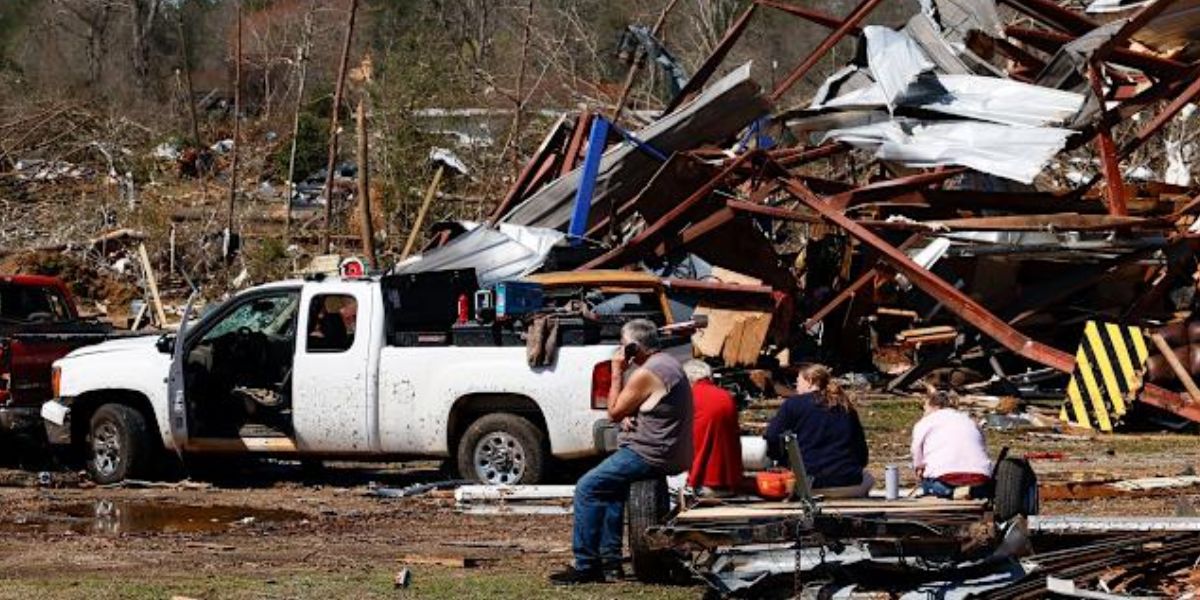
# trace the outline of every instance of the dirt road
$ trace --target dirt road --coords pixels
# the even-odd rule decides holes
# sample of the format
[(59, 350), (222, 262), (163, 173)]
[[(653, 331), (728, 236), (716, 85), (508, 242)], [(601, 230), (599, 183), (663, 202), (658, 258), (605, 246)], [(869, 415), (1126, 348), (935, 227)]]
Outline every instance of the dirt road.
[[(545, 575), (570, 561), (570, 516), (470, 516), (454, 513), (452, 499), (440, 494), (392, 501), (368, 496), (370, 482), (397, 487), (442, 477), (430, 464), (371, 466), (336, 464), (315, 476), (287, 463), (258, 464), (215, 483), (141, 489), (78, 488), (71, 473), (53, 473), (52, 484), (68, 487), (39, 487), (36, 472), (0, 470), (0, 568), (0, 598), (375, 598), (700, 598), (701, 587), (668, 588), (627, 584), (576, 588), (566, 593), (545, 585)], [(1016, 433), (988, 435), (993, 445), (1007, 444), (1020, 453), (1034, 449), (1061, 452), (1063, 457), (1034, 463), (1043, 480), (1068, 480), (1080, 474), (1106, 473), (1119, 476), (1174, 475), (1200, 464), (1200, 440), (1186, 436), (1118, 436), (1101, 440), (1047, 440)], [(1147, 497), (1046, 503), (1046, 513), (1173, 515), (1200, 506), (1200, 489), (1193, 488)], [(911, 402), (873, 403), (862, 408), (877, 465), (902, 462), (906, 430), (915, 415)], [(449, 556), (479, 559), (479, 565), (463, 569), (422, 563)], [(394, 576), (405, 565), (412, 571), (411, 586), (395, 590)]]

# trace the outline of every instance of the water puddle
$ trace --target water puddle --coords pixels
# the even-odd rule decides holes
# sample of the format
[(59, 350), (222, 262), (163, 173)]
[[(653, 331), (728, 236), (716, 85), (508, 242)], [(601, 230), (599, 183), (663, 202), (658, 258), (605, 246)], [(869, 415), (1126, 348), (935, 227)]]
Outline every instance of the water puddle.
[(300, 521), (307, 517), (303, 513), (279, 509), (259, 509), (236, 506), (200, 506), (163, 504), (140, 501), (99, 500), (95, 502), (71, 504), (53, 507), (44, 513), (0, 517), (0, 531), (20, 532), (24, 531), (54, 533), (104, 534), (113, 535), (125, 533), (214, 533), (258, 525)]

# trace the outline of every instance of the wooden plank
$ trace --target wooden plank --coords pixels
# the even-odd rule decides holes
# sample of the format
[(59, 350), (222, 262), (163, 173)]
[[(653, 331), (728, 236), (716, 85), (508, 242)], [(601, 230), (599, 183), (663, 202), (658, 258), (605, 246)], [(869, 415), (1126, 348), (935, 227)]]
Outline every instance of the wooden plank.
[(934, 326), (904, 330), (897, 334), (897, 339), (904, 340), (909, 338), (920, 337), (950, 333), (958, 333), (953, 326)]
[(150, 262), (144, 243), (138, 243), (138, 254), (146, 280), (147, 285), (158, 321), (159, 328), (165, 328), (167, 324), (165, 312), (159, 291), (155, 274)]
[[(944, 516), (979, 514), (983, 512), (984, 503), (975, 501), (964, 501), (960, 503), (915, 504), (893, 501), (889, 502), (863, 503), (858, 506), (830, 506), (820, 505), (820, 514), (830, 516), (872, 515), (911, 516), (918, 519), (936, 516)], [(800, 515), (804, 513), (804, 509), (795, 504), (775, 503), (769, 507), (757, 505), (729, 506), (698, 508), (682, 512), (675, 518), (679, 521), (701, 521), (738, 520), (776, 518)]]
[(412, 555), (408, 555), (398, 559), (398, 562), (408, 565), (417, 565), (440, 566), (454, 568), (474, 568), (482, 565), (486, 559), (472, 557), (430, 556)]

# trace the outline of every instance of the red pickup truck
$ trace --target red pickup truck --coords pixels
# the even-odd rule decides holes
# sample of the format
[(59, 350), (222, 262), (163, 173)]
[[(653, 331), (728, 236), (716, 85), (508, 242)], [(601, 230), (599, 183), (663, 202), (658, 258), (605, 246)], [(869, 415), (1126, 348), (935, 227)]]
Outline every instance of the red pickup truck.
[(53, 277), (30, 275), (0, 276), (0, 433), (41, 430), (40, 406), (51, 397), (51, 364), (78, 347), (100, 342), (113, 336), (111, 326), (80, 318), (73, 297), (61, 280)]

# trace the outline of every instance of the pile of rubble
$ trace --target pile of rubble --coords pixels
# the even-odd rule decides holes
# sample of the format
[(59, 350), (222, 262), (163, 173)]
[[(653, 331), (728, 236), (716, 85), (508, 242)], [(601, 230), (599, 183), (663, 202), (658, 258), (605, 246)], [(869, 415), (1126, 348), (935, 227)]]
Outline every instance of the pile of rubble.
[[(1200, 328), (1186, 323), (1194, 298), (1197, 199), (1188, 161), (1195, 153), (1193, 102), (1200, 94), (1200, 1), (1098, 2), (1081, 11), (1044, 0), (929, 0), (899, 29), (864, 24), (882, 0), (864, 0), (845, 18), (777, 0), (755, 0), (656, 121), (632, 132), (595, 111), (566, 116), (557, 122), (488, 221), (500, 227), (442, 228), (424, 255), (400, 266), (401, 271), (466, 264), (511, 275), (543, 268), (632, 268), (693, 280), (717, 306), (752, 285), (770, 292), (766, 325), (726, 329), (714, 352), (734, 338), (753, 342), (757, 367), (820, 360), (869, 377), (890, 391), (907, 391), (927, 377), (952, 373), (947, 385), (986, 394), (1066, 399), (1064, 417), (1079, 426), (1108, 431), (1141, 412), (1166, 421), (1200, 422), (1200, 392), (1191, 376), (1200, 373)], [(752, 81), (748, 63), (715, 77), (751, 22), (782, 13), (826, 27), (829, 33), (771, 92)], [(845, 40), (855, 43), (854, 56), (800, 105), (786, 104), (794, 89)]]

